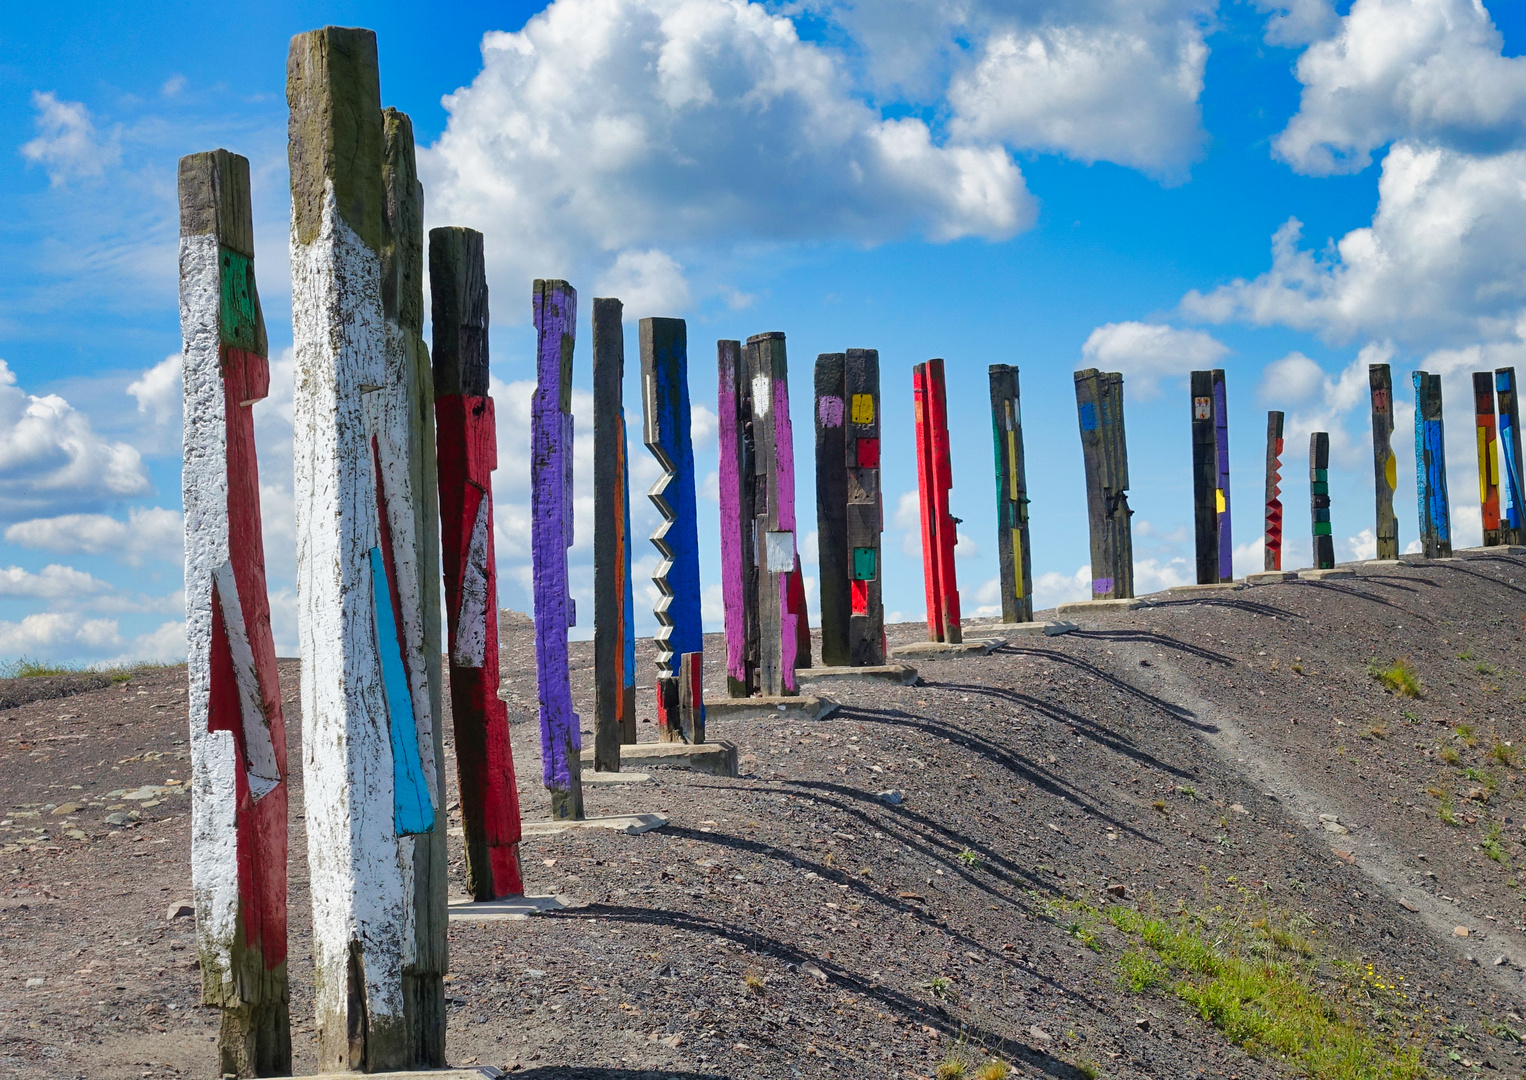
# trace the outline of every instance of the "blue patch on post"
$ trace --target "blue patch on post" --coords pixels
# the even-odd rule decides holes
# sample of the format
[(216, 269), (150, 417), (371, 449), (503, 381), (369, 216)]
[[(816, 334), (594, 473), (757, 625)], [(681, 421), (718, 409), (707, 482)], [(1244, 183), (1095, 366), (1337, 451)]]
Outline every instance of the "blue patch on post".
[(423, 774), (411, 698), (403, 665), (401, 645), (392, 607), (391, 591), (380, 548), (372, 548), (370, 553), (373, 587), (373, 603), (379, 657), (389, 724), (393, 759), (395, 830), (398, 836), (428, 833), (435, 823), (433, 805)]
[(1080, 424), (1083, 431), (1094, 431), (1098, 428), (1096, 408), (1092, 402), (1082, 402), (1079, 407)]

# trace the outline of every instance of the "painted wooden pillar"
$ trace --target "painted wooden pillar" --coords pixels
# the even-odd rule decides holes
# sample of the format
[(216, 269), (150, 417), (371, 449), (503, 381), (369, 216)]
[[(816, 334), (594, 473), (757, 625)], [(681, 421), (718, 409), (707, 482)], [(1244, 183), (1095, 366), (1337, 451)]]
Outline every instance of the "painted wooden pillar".
[(1369, 370), (1375, 487), (1375, 508), (1376, 558), (1388, 561), (1399, 557), (1398, 522), (1394, 509), (1394, 496), (1397, 486), (1397, 459), (1392, 447), (1394, 417), (1390, 366), (1383, 364), (1369, 364)]
[(989, 366), (989, 373), (996, 472), (996, 513), (1003, 621), (1009, 623), (1027, 622), (1033, 619), (1032, 586), (1025, 462), (1020, 402), (1019, 369), (1014, 366), (997, 364)]
[(633, 604), (629, 531), (629, 489), (623, 393), (624, 363), (623, 306), (618, 299), (594, 298), (592, 329), (594, 400), (594, 521), (595, 770), (620, 771), (620, 745), (636, 743)]
[[(438, 909), (443, 917), (443, 878), (421, 879), (416, 839), (436, 828), (438, 779), (411, 483), (418, 471), (414, 425), (421, 416), (410, 365), (417, 363), (398, 289), (408, 239), (392, 231), (407, 216), (390, 207), (384, 168), (389, 137), (380, 107), (375, 37), (370, 31), (329, 27), (293, 38), (287, 71), (292, 198), (291, 252), (296, 386), (293, 405), (298, 586), (307, 830), (313, 912), (319, 1068), (377, 1071), (443, 1064), (443, 928), (420, 923)], [(417, 185), (395, 185), (394, 197), (417, 197)]]
[(1214, 410), (1216, 477), (1215, 502), (1219, 582), (1233, 581), (1232, 509), (1231, 505), (1226, 385), (1223, 369), (1214, 369), (1212, 375)]
[(241, 1077), (289, 1074), (291, 1066), (287, 969), (287, 743), (267, 596), (252, 405), (269, 391), (268, 347), (255, 281), (248, 160), (224, 150), (187, 155), (179, 161), (180, 247), (180, 309), (183, 340), (185, 565), (192, 798), (192, 871), (203, 1003), (221, 1008), (220, 1072)]
[(1127, 505), (1128, 466), (1123, 407), (1123, 375), (1085, 369), (1074, 374), (1087, 489), (1091, 547), (1092, 599), (1132, 598), (1134, 589), (1130, 517), (1133, 512)]
[(523, 893), (519, 853), (521, 818), (505, 702), (500, 699), (498, 615), (492, 484), (492, 472), (497, 467), (495, 408), (489, 393), (488, 303), (482, 234), (466, 228), (436, 228), (430, 232), (429, 259), (432, 297), (434, 405), (438, 437), (437, 466), (454, 737), (463, 828), (468, 892), (478, 901)]
[(913, 367), (915, 425), (918, 457), (919, 502), (923, 545), (924, 579), (929, 640), (956, 644), (963, 641), (954, 557), (958, 521), (949, 513), (949, 492), (952, 486), (943, 359), (933, 359)]
[(1191, 428), (1195, 553), (1197, 580), (1200, 584), (1219, 582), (1218, 527), (1215, 493), (1217, 482), (1213, 385), (1213, 371), (1195, 370), (1190, 372)]
[(1284, 414), (1280, 411), (1268, 411), (1266, 451), (1264, 555), (1264, 569), (1268, 571), (1280, 570), (1283, 538), (1283, 505), (1280, 499), (1281, 459), (1284, 447)]
[(850, 609), (848, 629), (848, 663), (852, 666), (878, 666), (886, 663), (881, 567), (881, 537), (883, 529), (882, 491), (880, 481), (880, 406), (879, 361), (877, 349), (848, 349), (845, 359), (843, 399), (846, 411), (843, 452), (847, 481), (847, 510), (846, 543)]
[(1526, 545), (1526, 473), (1523, 469), (1523, 454), (1521, 420), (1514, 367), (1501, 367), (1495, 373), (1498, 415), (1498, 431), (1507, 500), (1502, 516), (1502, 542), (1511, 545)]
[(790, 582), (796, 563), (796, 536), (793, 446), (788, 397), (785, 335), (777, 331), (749, 337), (744, 351), (751, 390), (754, 454), (754, 534), (757, 544), (757, 605), (759, 625), (758, 679), (760, 692), (766, 696), (793, 695), (798, 692), (795, 673), (798, 644), (797, 618), (790, 601)]
[(844, 396), (846, 353), (819, 353), (815, 368), (816, 491), (819, 582), (823, 665), (849, 666), (849, 626), (852, 611), (848, 537), (848, 467), (846, 463), (845, 406)]
[[(703, 742), (704, 713), (700, 662), (703, 646), (695, 481), (687, 371), (686, 325), (683, 319), (645, 318), (639, 324), (645, 444), (664, 471), (648, 494), (663, 519), (651, 539), (663, 558), (653, 578), (660, 595), (654, 613), (659, 624), (657, 635), (659, 738), (672, 741)], [(687, 679), (688, 696), (681, 692)]]
[(1495, 406), (1494, 375), (1490, 372), (1474, 372), (1473, 377), (1483, 540), (1483, 546), (1497, 546), (1502, 543)]
[(789, 577), (787, 608), (794, 620), (796, 648), (794, 664), (795, 670), (808, 669), (812, 666), (812, 641), (801, 560), (797, 549), (792, 570)]
[(732, 698), (747, 698), (758, 691), (759, 622), (757, 596), (756, 484), (751, 381), (741, 341), (721, 340), (717, 342), (718, 364), (718, 427), (722, 590), (724, 606), (728, 693)]
[(1328, 476), (1329, 460), (1329, 435), (1324, 432), (1315, 432), (1310, 435), (1309, 470), (1313, 551), (1313, 566), (1317, 569), (1329, 569), (1335, 566), (1331, 520)]
[(573, 542), (573, 418), (571, 409), (572, 371), (576, 321), (576, 292), (566, 281), (537, 279), (533, 285), (533, 318), (537, 333), (537, 386), (532, 399), (531, 422), (532, 545), (538, 686), (544, 784), (551, 795), (553, 819), (581, 819), (584, 815), (580, 771), (580, 721), (572, 706), (567, 644), (569, 627), (576, 623), (575, 609), (568, 582), (567, 553)]
[(1418, 504), (1422, 549), (1426, 557), (1452, 557), (1448, 488), (1446, 478), (1441, 376), (1418, 370), (1411, 374), (1416, 393), (1415, 436)]

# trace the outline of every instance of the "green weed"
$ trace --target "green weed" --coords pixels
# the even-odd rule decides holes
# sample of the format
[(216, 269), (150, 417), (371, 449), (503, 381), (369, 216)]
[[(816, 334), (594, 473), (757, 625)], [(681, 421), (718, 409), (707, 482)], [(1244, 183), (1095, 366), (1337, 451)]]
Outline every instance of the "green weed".
[(1514, 748), (1503, 743), (1496, 741), (1489, 751), (1488, 756), (1506, 767), (1514, 768), (1516, 763)]
[(1490, 859), (1498, 863), (1504, 864), (1507, 860), (1506, 852), (1501, 842), (1502, 836), (1502, 828), (1499, 822), (1491, 822), (1480, 840), (1480, 845)]
[(1369, 674), (1386, 688), (1399, 696), (1413, 698), (1423, 698), (1424, 694), (1423, 684), (1406, 658), (1398, 658), (1391, 665), (1383, 666), (1374, 660), (1369, 666)]
[(980, 855), (968, 847), (966, 847), (957, 854), (958, 860), (966, 866), (972, 869), (978, 869), (981, 863)]

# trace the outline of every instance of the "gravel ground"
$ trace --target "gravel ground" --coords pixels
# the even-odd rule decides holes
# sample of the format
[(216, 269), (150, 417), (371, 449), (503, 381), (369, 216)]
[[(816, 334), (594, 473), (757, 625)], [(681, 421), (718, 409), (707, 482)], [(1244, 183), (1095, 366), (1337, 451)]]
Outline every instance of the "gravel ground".
[[(1526, 560), (1494, 555), (1330, 580), (1156, 597), (1151, 607), (1087, 619), (1077, 634), (1019, 639), (989, 657), (919, 664), (919, 686), (833, 686), (840, 713), (810, 725), (774, 717), (711, 723), (710, 736), (738, 744), (740, 778), (652, 768), (653, 784), (590, 787), (588, 814), (660, 812), (670, 825), (638, 837), (583, 829), (525, 842), (522, 855), (531, 892), (571, 895), (581, 906), (519, 923), (452, 924), (449, 1053), (453, 1064), (493, 1064), (529, 1077), (928, 1077), (951, 1051), (998, 1052), (1022, 1075), (1136, 1077), (1288, 1075), (1285, 1066), (1247, 1056), (1168, 992), (1124, 990), (1116, 963), (1127, 943), (1105, 923), (1087, 948), (1062, 901), (1236, 911), (1251, 903), (1302, 925), (1320, 950), (1406, 987), (1427, 1061), (1439, 1076), (1522, 1075), (1520, 1044), (1488, 1032), (1525, 1028), (1526, 909), (1515, 867), (1526, 855), (1519, 750), (1526, 750)], [(0, 1076), (123, 1078), (212, 1076), (216, 1016), (199, 1006), (191, 920), (168, 915), (190, 893), (183, 668), (141, 672), (123, 684), (53, 680), (44, 696), (1, 683), (0, 752)], [(545, 818), (549, 804), (539, 780), (532, 641), (526, 622), (505, 613), (503, 665), (526, 819)], [(298, 1073), (314, 1068), (301, 775), (293, 775), (291, 888), (293, 1031)], [(1426, 684), (1423, 698), (1395, 697), (1368, 673), (1403, 656)], [(577, 708), (592, 718), (591, 644), (572, 646)], [(282, 661), (283, 690), (296, 752), (298, 664)], [(723, 687), (719, 638), (710, 639), (707, 685)], [(918, 639), (920, 626), (891, 627), (892, 643)], [(655, 738), (646, 694), (641, 738)]]

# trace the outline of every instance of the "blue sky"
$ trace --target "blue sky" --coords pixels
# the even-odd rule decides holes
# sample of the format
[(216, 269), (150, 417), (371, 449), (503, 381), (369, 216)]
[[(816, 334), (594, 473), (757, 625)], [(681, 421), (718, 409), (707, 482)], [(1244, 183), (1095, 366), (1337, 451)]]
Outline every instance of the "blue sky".
[[(0, 18), (0, 618), (0, 655), (91, 661), (182, 655), (175, 161), (185, 153), (226, 145), (253, 163), (257, 270), (275, 364), (271, 398), (256, 410), (277, 647), (294, 652), (284, 60), (290, 35), (330, 22), (378, 31), (384, 100), (413, 116), (430, 225), (469, 224), (487, 235), (501, 466), (497, 475), (501, 603), (529, 608), (527, 447), (531, 278), (568, 277), (584, 299), (575, 377), (588, 390), (587, 317), (595, 294), (626, 300), (630, 415), (638, 413), (634, 319), (653, 314), (688, 318), (708, 628), (719, 629), (714, 340), (782, 329), (791, 352), (803, 555), (814, 574), (810, 373), (817, 352), (878, 347), (884, 389), (887, 611), (910, 620), (923, 612), (911, 418), (911, 365), (934, 355), (948, 362), (962, 598), (967, 615), (995, 605), (996, 558), (986, 364), (1022, 368), (1037, 597), (1041, 605), (1086, 595), (1086, 520), (1071, 371), (1087, 365), (1125, 371), (1139, 590), (1192, 579), (1188, 369), (1227, 369), (1237, 569), (1259, 569), (1265, 409), (1288, 412), (1286, 565), (1307, 565), (1307, 433), (1330, 430), (1337, 558), (1371, 555), (1372, 502), (1365, 363), (1387, 358), (1401, 388), (1418, 366), (1443, 372), (1454, 519), (1461, 544), (1480, 539), (1468, 372), (1526, 360), (1526, 67), (1520, 6), (1459, 0), (1291, 0), (880, 1), (558, 0), (551, 5), (459, 5), (446, 18), (416, 5), (270, 4), (232, 16), (202, 4), (25, 6)], [(581, 612), (591, 613), (590, 397), (579, 394), (579, 513), (571, 567)], [(642, 447), (632, 446), (635, 533), (647, 534), (657, 519), (640, 495), (656, 470)], [(653, 553), (637, 541), (638, 611), (650, 609)], [(1415, 541), (1414, 490), (1400, 483), (1401, 544)], [(1395, 446), (1408, 464), (1412, 402), (1401, 411)]]

